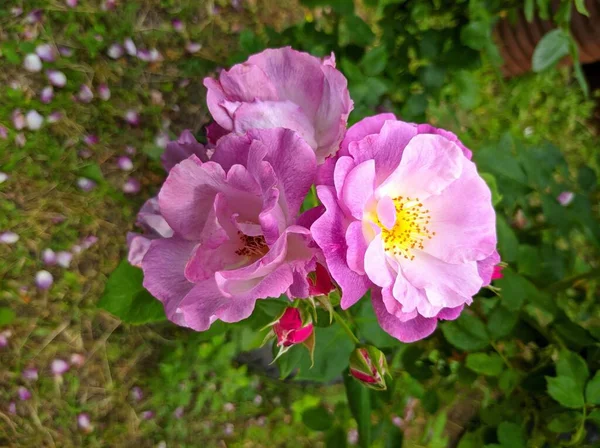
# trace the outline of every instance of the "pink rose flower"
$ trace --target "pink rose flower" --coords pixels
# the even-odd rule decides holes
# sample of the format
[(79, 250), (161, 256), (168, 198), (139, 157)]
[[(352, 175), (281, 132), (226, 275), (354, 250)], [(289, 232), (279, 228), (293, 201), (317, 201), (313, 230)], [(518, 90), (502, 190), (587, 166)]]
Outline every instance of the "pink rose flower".
[(127, 235), (127, 241), (129, 249), (128, 258), (129, 263), (134, 266), (141, 267), (142, 259), (148, 250), (153, 239), (162, 238), (169, 238), (173, 235), (173, 231), (169, 225), (161, 215), (159, 209), (158, 198), (150, 198), (143, 206), (138, 214), (136, 224), (143, 230), (142, 234), (130, 232)]
[(173, 167), (158, 196), (160, 213), (174, 233), (173, 237), (153, 239), (143, 259), (144, 287), (164, 304), (167, 317), (175, 323), (200, 331), (206, 330), (217, 319), (227, 322), (236, 322), (246, 318), (252, 313), (256, 300), (286, 294), (290, 297), (306, 297), (308, 293), (307, 273), (314, 269), (316, 248), (312, 247), (312, 238), (303, 217), (297, 218), (300, 207), (315, 178), (316, 166), (314, 152), (295, 132), (283, 129), (251, 130), (244, 136), (230, 135), (220, 139), (211, 160), (204, 163), (194, 155)]
[(455, 319), (481, 287), (489, 284), (494, 266), (500, 261), (496, 249), (495, 215), (489, 189), (470, 160), (471, 154), (452, 133), (425, 125), (417, 125), (394, 120), (390, 113), (365, 119), (350, 128), (342, 144), (339, 157), (323, 166), (318, 179), (324, 184), (317, 187), (318, 196), (327, 210), (311, 227), (314, 239), (323, 251), (330, 273), (342, 290), (341, 306), (345, 309), (353, 305), (370, 289), (375, 312), (382, 328), (401, 341), (410, 342), (424, 338), (435, 330), (438, 319)]
[(207, 101), (210, 112), (218, 125), (226, 131), (241, 134), (250, 129), (263, 129), (281, 127), (297, 131), (316, 153), (318, 163), (322, 163), (325, 158), (336, 153), (345, 131), (348, 116), (353, 107), (347, 87), (347, 80), (335, 67), (335, 59), (333, 55), (322, 60), (305, 53), (288, 48), (269, 49), (250, 57), (247, 61), (220, 72), (219, 79), (205, 78), (204, 83), (208, 90)]

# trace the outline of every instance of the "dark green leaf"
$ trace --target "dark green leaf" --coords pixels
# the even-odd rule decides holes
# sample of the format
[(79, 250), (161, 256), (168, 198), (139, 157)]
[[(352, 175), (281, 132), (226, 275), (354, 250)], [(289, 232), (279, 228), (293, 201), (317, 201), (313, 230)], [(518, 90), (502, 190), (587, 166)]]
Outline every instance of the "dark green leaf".
[(512, 228), (509, 226), (504, 217), (497, 215), (498, 250), (499, 250), (502, 260), (509, 262), (516, 261), (518, 253), (518, 240)]
[(492, 203), (495, 207), (502, 199), (502, 195), (499, 193), (496, 178), (492, 174), (486, 173), (480, 173), (480, 175), (484, 180), (490, 189), (492, 196)]
[(575, 0), (575, 4), (576, 8), (579, 13), (588, 17), (589, 17), (589, 13), (585, 5), (585, 0)]
[(586, 403), (593, 405), (600, 405), (600, 370), (595, 375), (587, 384), (585, 393), (586, 397)]
[(437, 392), (433, 389), (428, 389), (425, 393), (421, 400), (424, 409), (430, 414), (435, 414), (439, 407), (439, 398)]
[(587, 364), (583, 358), (576, 353), (566, 350), (562, 350), (559, 355), (559, 359), (556, 365), (557, 371), (557, 375), (560, 377), (568, 377), (573, 378), (575, 382), (582, 391), (589, 376), (589, 370)]
[(350, 44), (353, 44), (364, 47), (370, 45), (374, 39), (375, 36), (369, 25), (364, 22), (360, 17), (353, 15), (345, 16), (340, 20), (338, 34), (340, 46), (346, 46)]
[(16, 314), (12, 309), (5, 307), (0, 307), (0, 326), (3, 326), (8, 325), (12, 323), (16, 316)]
[(467, 313), (463, 313), (460, 318), (454, 321), (447, 322), (442, 325), (442, 330), (445, 337), (452, 345), (459, 349), (467, 351), (474, 351), (486, 348), (489, 344), (489, 340), (485, 326), (478, 318)]
[(398, 448), (403, 446), (403, 434), (401, 430), (395, 425), (390, 423), (384, 433), (386, 438), (385, 439), (385, 443), (384, 448)]
[(482, 50), (490, 38), (491, 34), (491, 27), (489, 23), (481, 21), (475, 21), (470, 23), (461, 29), (460, 38), (463, 44), (475, 50)]
[(534, 72), (540, 72), (555, 65), (557, 63), (564, 57), (569, 54), (569, 46), (570, 42), (569, 35), (561, 29), (555, 29), (544, 35), (534, 50), (532, 61), (532, 65)]
[(325, 441), (326, 448), (345, 448), (347, 445), (347, 432), (341, 426), (337, 426), (328, 431)]
[(558, 433), (572, 432), (580, 423), (581, 419), (581, 414), (576, 412), (565, 412), (552, 419), (548, 425), (548, 429), (553, 432)]
[(501, 304), (511, 311), (518, 311), (521, 307), (527, 298), (537, 293), (537, 289), (533, 284), (523, 277), (515, 273), (507, 267), (503, 271), (503, 278), (495, 281), (495, 286), (501, 288)]
[(504, 365), (502, 359), (498, 354), (494, 353), (489, 354), (485, 353), (470, 353), (466, 359), (466, 364), (468, 368), (480, 374), (488, 376), (497, 376), (502, 372)]
[(84, 177), (88, 178), (97, 182), (102, 182), (104, 179), (101, 169), (98, 164), (94, 163), (86, 165), (79, 170), (79, 174)]
[(551, 377), (546, 377), (548, 386), (548, 394), (562, 405), (569, 408), (580, 408), (584, 406), (584, 400), (583, 391), (572, 377), (560, 376), (555, 378)]
[(487, 326), (489, 333), (495, 341), (509, 335), (518, 321), (518, 312), (511, 311), (502, 305), (499, 305), (494, 308), (489, 317)]
[(507, 422), (501, 422), (498, 428), (497, 432), (499, 441), (503, 447), (510, 448), (525, 448), (526, 446), (525, 440), (524, 440), (521, 427), (515, 423)]
[(520, 379), (520, 375), (514, 370), (507, 369), (503, 371), (499, 378), (499, 386), (502, 391), (508, 394), (512, 392), (519, 383)]
[(142, 286), (143, 276), (141, 269), (132, 266), (124, 259), (109, 277), (103, 294), (98, 303), (99, 307), (113, 314), (118, 317), (123, 321), (132, 324), (142, 324), (152, 322), (162, 321), (166, 319), (163, 307), (160, 301), (151, 296)]
[(387, 63), (388, 57), (387, 50), (385, 46), (381, 45), (373, 48), (368, 51), (363, 57), (360, 63), (363, 72), (368, 76), (376, 76), (382, 73), (385, 69)]
[(483, 446), (483, 439), (481, 431), (477, 431), (473, 432), (469, 432), (464, 434), (461, 438), (456, 448), (479, 448)]
[(346, 395), (351, 412), (357, 423), (359, 435), (359, 445), (366, 448), (370, 447), (371, 439), (371, 404), (370, 389), (364, 386), (352, 377), (347, 369), (343, 375)]
[(318, 406), (305, 410), (302, 415), (302, 420), (305, 425), (309, 428), (316, 431), (326, 431), (332, 426), (333, 422), (333, 418), (329, 412), (322, 406)]

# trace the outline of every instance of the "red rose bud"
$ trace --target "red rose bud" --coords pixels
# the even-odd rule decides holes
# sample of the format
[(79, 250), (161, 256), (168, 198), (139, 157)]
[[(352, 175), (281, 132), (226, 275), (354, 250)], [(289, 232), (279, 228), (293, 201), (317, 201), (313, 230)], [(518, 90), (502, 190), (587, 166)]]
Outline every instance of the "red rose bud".
[(315, 271), (308, 277), (309, 283), (309, 295), (314, 296), (327, 295), (336, 288), (333, 283), (330, 275), (326, 268), (321, 264), (317, 262)]
[(504, 266), (502, 265), (496, 265), (494, 267), (491, 279), (494, 280), (501, 279), (503, 278), (503, 274), (502, 271), (504, 268)]
[(288, 347), (305, 342), (313, 333), (313, 324), (311, 323), (303, 324), (301, 315), (299, 309), (289, 307), (284, 312), (282, 316), (273, 324), (273, 330), (277, 338), (277, 345), (279, 346)]
[(349, 369), (351, 375), (366, 386), (376, 390), (386, 390), (386, 384), (384, 378), (388, 371), (387, 361), (384, 354), (379, 350), (372, 346), (362, 346), (355, 349), (350, 357), (350, 365)]

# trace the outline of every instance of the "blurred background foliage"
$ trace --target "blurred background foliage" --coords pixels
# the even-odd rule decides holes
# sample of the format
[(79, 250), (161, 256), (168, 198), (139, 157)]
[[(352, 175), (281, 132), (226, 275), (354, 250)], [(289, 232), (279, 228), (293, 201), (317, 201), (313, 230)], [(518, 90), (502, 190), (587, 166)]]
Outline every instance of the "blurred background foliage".
[[(511, 0), (289, 0), (205, 1), (145, 0), (136, 2), (80, 0), (74, 9), (59, 0), (8, 0), (0, 5), (0, 122), (7, 130), (7, 139), (0, 139), (0, 170), (9, 176), (0, 186), (0, 231), (13, 231), (21, 237), (17, 243), (0, 245), (0, 328), (8, 342), (0, 351), (0, 446), (253, 446), (506, 447), (596, 446), (600, 439), (600, 343), (598, 185), (600, 154), (598, 149), (597, 66), (556, 66), (565, 57), (578, 60), (569, 24), (573, 14), (591, 14), (590, 1)], [(124, 254), (126, 229), (131, 229), (138, 207), (157, 191), (165, 175), (157, 161), (166, 140), (188, 127), (202, 140), (209, 119), (201, 80), (261, 49), (288, 45), (321, 57), (334, 51), (339, 69), (346, 75), (355, 107), (349, 121), (387, 110), (408, 121), (426, 122), (454, 131), (469, 148), (493, 191), (498, 217), (499, 249), (507, 267), (492, 289), (484, 289), (458, 321), (443, 323), (434, 335), (416, 344), (401, 344), (379, 329), (368, 300), (352, 308), (348, 314), (360, 339), (385, 350), (394, 377), (386, 392), (371, 392), (349, 378), (345, 372), (352, 347), (340, 326), (318, 319), (314, 369), (303, 350), (295, 347), (272, 366), (269, 350), (257, 351), (264, 334), (259, 331), (283, 307), (280, 300), (261, 301), (251, 319), (231, 326), (215, 325), (207, 333), (193, 333), (164, 322), (160, 313), (132, 314), (140, 284), (131, 280), (129, 289), (105, 284)], [(515, 20), (518, 14), (546, 19), (553, 25), (534, 52), (533, 73), (506, 79), (495, 28), (500, 20)], [(65, 72), (68, 82), (47, 105), (38, 96), (47, 82), (43, 73), (25, 73), (22, 60), (41, 43), (67, 47), (73, 53), (43, 66)], [(56, 280), (49, 292), (34, 287), (35, 272), (43, 268), (42, 251), (48, 247), (75, 253), (69, 268), (47, 267)], [(16, 109), (37, 111), (45, 117), (58, 110), (64, 117), (36, 132), (15, 129), (11, 119)], [(131, 37), (139, 49), (157, 49), (161, 60), (145, 61), (132, 56), (108, 57), (108, 48)], [(58, 377), (49, 372), (52, 359), (68, 359), (75, 352), (86, 360)], [(97, 93), (90, 104), (74, 100), (83, 84)], [(124, 110), (137, 110), (142, 124), (133, 127), (124, 121)], [(119, 171), (116, 160), (127, 153), (133, 160), (133, 171)], [(134, 195), (122, 189), (130, 177), (140, 182), (142, 191)], [(87, 193), (76, 186), (81, 177), (93, 180), (97, 186)], [(34, 382), (21, 377), (25, 368), (37, 367), (40, 378)], [(91, 234), (99, 242), (81, 252), (74, 249)], [(77, 427), (78, 414), (89, 413), (92, 429)], [(27, 387), (34, 396), (25, 402), (16, 399), (18, 387)], [(110, 100), (101, 100), (96, 90), (101, 83), (110, 86)], [(121, 264), (118, 273), (135, 281), (136, 272)], [(565, 206), (556, 199), (563, 191), (575, 194)], [(38, 9), (41, 20), (29, 20)]]

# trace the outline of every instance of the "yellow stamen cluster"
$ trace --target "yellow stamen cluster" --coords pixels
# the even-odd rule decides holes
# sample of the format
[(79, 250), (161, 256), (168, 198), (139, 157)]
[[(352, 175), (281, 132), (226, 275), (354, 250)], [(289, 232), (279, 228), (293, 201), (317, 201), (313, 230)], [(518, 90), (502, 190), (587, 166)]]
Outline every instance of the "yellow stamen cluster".
[(267, 253), (269, 249), (264, 238), (264, 236), (260, 235), (256, 236), (252, 236), (246, 235), (238, 231), (238, 235), (242, 243), (242, 247), (234, 252), (241, 256), (257, 257), (258, 258), (263, 256)]
[(429, 210), (424, 210), (423, 205), (418, 198), (405, 197), (400, 196), (392, 199), (395, 205), (396, 213), (396, 221), (392, 229), (388, 229), (381, 225), (383, 239), (385, 251), (409, 260), (415, 259), (412, 253), (412, 249), (424, 249), (423, 243), (435, 236), (435, 232), (430, 232), (427, 227), (431, 218), (429, 214)]

